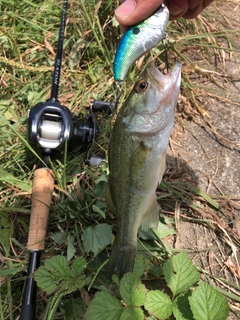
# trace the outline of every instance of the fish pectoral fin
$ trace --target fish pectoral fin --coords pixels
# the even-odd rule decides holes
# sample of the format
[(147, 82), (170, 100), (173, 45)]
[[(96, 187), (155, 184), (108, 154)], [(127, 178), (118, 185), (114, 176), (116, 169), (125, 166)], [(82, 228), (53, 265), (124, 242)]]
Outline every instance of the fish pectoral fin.
[(147, 210), (143, 216), (141, 225), (143, 230), (146, 231), (148, 231), (148, 229), (153, 228), (157, 229), (159, 221), (159, 208), (155, 195), (154, 196)]
[(160, 161), (159, 170), (159, 184), (161, 183), (163, 175), (166, 169), (166, 152), (165, 152), (162, 157)]

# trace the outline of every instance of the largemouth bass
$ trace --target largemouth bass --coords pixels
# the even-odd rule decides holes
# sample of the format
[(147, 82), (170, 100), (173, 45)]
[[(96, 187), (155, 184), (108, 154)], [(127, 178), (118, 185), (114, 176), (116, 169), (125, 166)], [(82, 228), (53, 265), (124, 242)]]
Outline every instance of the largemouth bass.
[(163, 174), (165, 170), (165, 155), (174, 122), (174, 118), (175, 108), (180, 91), (181, 71), (181, 62), (176, 62), (172, 69), (167, 75), (164, 75), (155, 67), (154, 62), (150, 65), (135, 84), (130, 94), (119, 112), (114, 125), (109, 145), (109, 166), (110, 172), (106, 197), (108, 207), (117, 216), (117, 233), (114, 242), (110, 259), (108, 273), (109, 277), (116, 272), (121, 278), (124, 273), (132, 271), (135, 259), (137, 243), (137, 237), (138, 229), (141, 224), (144, 230), (151, 228), (157, 228), (159, 220), (159, 211), (155, 193), (157, 186), (162, 179)]
[(126, 31), (120, 41), (115, 56), (113, 69), (114, 77), (114, 81), (124, 81), (127, 73), (130, 67), (134, 61), (154, 47), (164, 38), (165, 32), (169, 18), (169, 10), (163, 3), (156, 12), (151, 16), (140, 23), (130, 27)]

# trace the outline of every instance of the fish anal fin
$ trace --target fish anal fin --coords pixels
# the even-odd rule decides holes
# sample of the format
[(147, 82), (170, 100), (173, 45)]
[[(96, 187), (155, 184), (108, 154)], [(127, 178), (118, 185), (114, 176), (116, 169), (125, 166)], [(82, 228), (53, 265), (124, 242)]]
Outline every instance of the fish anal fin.
[(155, 195), (154, 196), (146, 212), (143, 216), (141, 225), (143, 230), (147, 232), (149, 228), (153, 228), (157, 229), (157, 228), (159, 221), (159, 208)]

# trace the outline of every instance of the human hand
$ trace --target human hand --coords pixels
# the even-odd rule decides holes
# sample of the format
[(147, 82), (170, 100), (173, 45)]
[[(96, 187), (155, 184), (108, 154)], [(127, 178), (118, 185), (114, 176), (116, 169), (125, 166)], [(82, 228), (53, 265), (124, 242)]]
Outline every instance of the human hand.
[(165, 0), (167, 1), (159, 0), (123, 0), (123, 3), (116, 9), (115, 14), (116, 18), (121, 26), (127, 26), (135, 24), (143, 20), (153, 13), (162, 3), (166, 4), (170, 12), (170, 21), (181, 17), (188, 19), (193, 19), (214, 0)]

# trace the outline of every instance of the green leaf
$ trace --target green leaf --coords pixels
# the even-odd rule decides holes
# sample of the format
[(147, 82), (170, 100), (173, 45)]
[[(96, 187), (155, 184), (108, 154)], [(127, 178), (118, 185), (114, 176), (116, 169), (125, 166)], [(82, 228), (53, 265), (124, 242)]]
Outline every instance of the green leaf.
[(146, 295), (146, 291), (147, 291), (145, 287), (140, 281), (134, 274), (129, 272), (124, 275), (120, 282), (120, 293), (123, 299), (129, 307), (130, 306), (141, 306), (144, 304)]
[(0, 100), (0, 109), (4, 116), (5, 116), (6, 120), (8, 120), (12, 121), (17, 122), (18, 118), (17, 111), (16, 112), (17, 108), (16, 104), (13, 100), (12, 102), (10, 97), (6, 97), (2, 100)]
[(58, 255), (56, 256), (55, 256), (45, 262), (45, 268), (51, 272), (51, 273), (59, 278), (63, 278), (63, 280), (66, 276), (70, 276), (67, 273), (69, 272), (68, 263), (67, 259), (65, 257)]
[(86, 262), (84, 258), (82, 257), (80, 257), (78, 258), (72, 262), (71, 266), (70, 270), (71, 268), (71, 276), (74, 278), (80, 277), (79, 276), (83, 271), (86, 265)]
[(118, 320), (122, 314), (123, 308), (119, 300), (114, 296), (111, 293), (102, 291), (103, 292), (98, 292), (95, 294), (95, 298), (91, 301), (88, 307), (86, 314), (86, 320)]
[(193, 192), (202, 197), (210, 204), (217, 209), (219, 209), (220, 206), (218, 202), (212, 199), (210, 196), (200, 189), (192, 185), (190, 186), (189, 187), (190, 191)]
[(13, 275), (24, 270), (25, 270), (26, 267), (24, 265), (23, 267), (9, 268), (11, 269), (0, 270), (0, 277), (3, 277), (9, 275)]
[(189, 299), (190, 304), (194, 317), (194, 319), (199, 320), (226, 320), (228, 313), (228, 304), (227, 299), (223, 296), (215, 289), (206, 282), (201, 282), (198, 288), (194, 291), (192, 295)]
[(101, 198), (105, 198), (107, 184), (108, 183), (104, 181), (100, 181), (94, 188), (93, 193), (94, 191), (95, 196)]
[(76, 320), (83, 319), (84, 315), (83, 306), (83, 302), (81, 298), (76, 298), (66, 301), (62, 301), (59, 307), (61, 311), (65, 317), (64, 319), (67, 320)]
[(158, 277), (162, 276), (163, 274), (162, 266), (155, 265), (151, 264), (150, 266), (149, 273), (151, 273), (153, 276)]
[(92, 207), (93, 211), (99, 213), (105, 220), (106, 218), (106, 216), (104, 211), (102, 210), (97, 206), (93, 204)]
[(190, 292), (185, 292), (177, 297), (174, 301), (173, 304), (173, 313), (176, 319), (177, 320), (194, 320), (192, 312), (190, 306), (188, 298), (191, 294)]
[(163, 273), (168, 286), (170, 288), (174, 295), (184, 292), (188, 287), (193, 285), (197, 283), (200, 277), (200, 275), (188, 256), (184, 250), (176, 256), (174, 256), (169, 260), (164, 263), (163, 268)]
[(144, 320), (144, 314), (142, 309), (141, 308), (131, 307), (130, 308), (126, 308), (123, 312), (120, 318), (120, 320)]
[(168, 225), (164, 224), (159, 221), (157, 229), (154, 229), (154, 232), (153, 232), (155, 235), (156, 236), (160, 239), (162, 239), (170, 235), (175, 234), (176, 234), (176, 231), (174, 229), (170, 228), (169, 227)]
[(81, 257), (73, 261), (73, 262), (69, 268), (66, 258), (58, 255), (53, 257), (45, 262), (44, 266), (40, 267), (35, 274), (35, 279), (40, 287), (44, 290), (49, 294), (53, 293), (58, 287), (58, 292), (69, 291), (73, 291), (82, 287), (85, 283), (85, 281), (81, 275), (86, 264), (85, 259)]
[(55, 277), (50, 272), (46, 270), (44, 266), (41, 266), (36, 272), (34, 278), (40, 288), (47, 292), (49, 294), (53, 293), (56, 290), (57, 286), (57, 282), (55, 281)]
[(67, 255), (67, 261), (70, 261), (74, 255), (76, 251), (76, 250), (73, 244), (74, 242), (74, 236), (73, 234), (69, 234), (68, 237)]
[(66, 238), (66, 234), (62, 232), (57, 232), (53, 234), (52, 233), (51, 237), (57, 244), (61, 245), (65, 239)]
[(171, 301), (168, 295), (164, 293), (159, 290), (153, 290), (147, 293), (146, 301), (144, 305), (145, 309), (149, 312), (149, 314), (157, 318), (158, 319), (168, 319), (172, 313), (173, 306)]
[(0, 169), (0, 181), (6, 182), (10, 184), (11, 185), (13, 185), (20, 189), (24, 191), (29, 191), (32, 187), (30, 183), (27, 183), (20, 180), (16, 178), (11, 174), (5, 170), (1, 168)]
[(145, 267), (144, 262), (144, 260), (142, 256), (140, 255), (138, 255), (135, 261), (134, 266), (133, 272), (137, 277), (141, 277), (143, 275)]
[(92, 251), (93, 252), (95, 256), (108, 245), (111, 244), (112, 240), (112, 230), (110, 225), (103, 223), (105, 224), (100, 224), (93, 226), (87, 227), (84, 231), (83, 236), (82, 234), (82, 239), (85, 250), (88, 252)]

